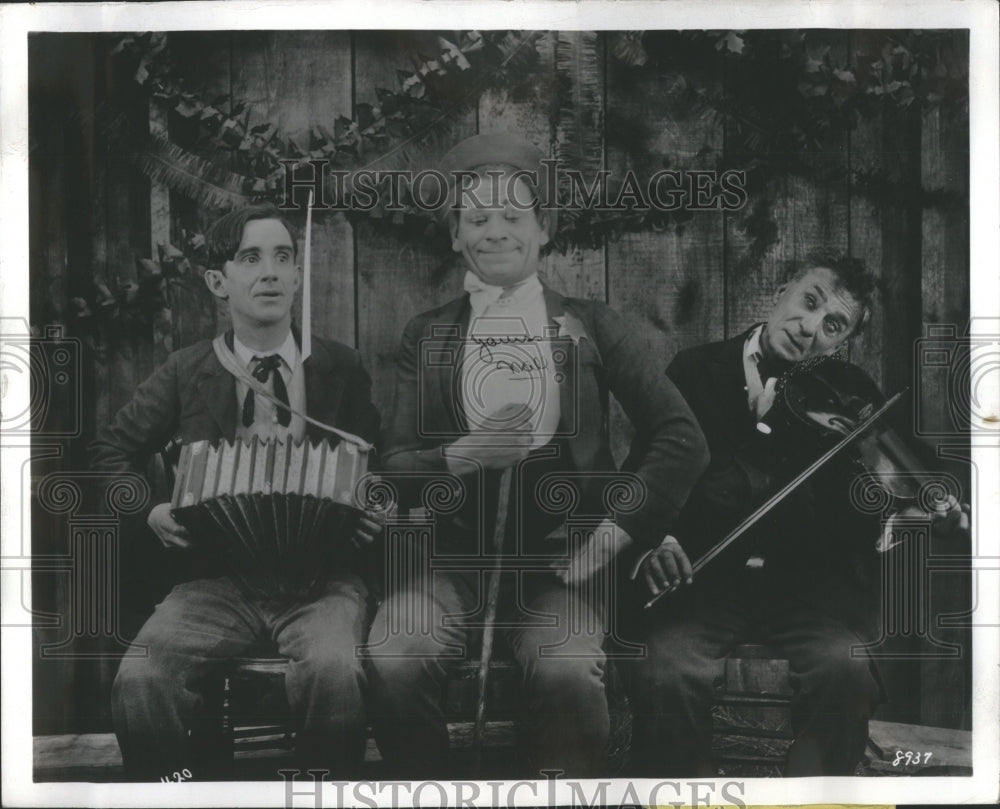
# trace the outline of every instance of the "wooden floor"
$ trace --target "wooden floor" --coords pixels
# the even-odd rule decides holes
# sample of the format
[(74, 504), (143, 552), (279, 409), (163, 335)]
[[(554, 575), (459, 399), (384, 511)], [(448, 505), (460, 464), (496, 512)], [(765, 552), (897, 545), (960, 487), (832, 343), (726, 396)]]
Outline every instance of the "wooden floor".
[[(34, 781), (39, 782), (121, 782), (126, 780), (120, 751), (114, 733), (38, 736), (33, 739), (34, 759)], [(485, 739), (482, 777), (487, 778), (501, 778), (514, 771), (514, 730), (512, 722), (487, 723)], [(291, 753), (279, 750), (240, 751), (236, 756), (235, 769), (236, 780), (280, 780), (277, 770), (294, 766)], [(453, 751), (453, 764), (460, 769), (472, 770), (472, 723), (451, 723), (449, 727)], [(384, 770), (380, 754), (373, 738), (367, 741), (363, 777), (367, 780), (384, 780), (390, 777)]]
[[(858, 774), (874, 776), (927, 775), (971, 775), (971, 732), (887, 722), (871, 721), (868, 760), (859, 769)], [(126, 780), (116, 739), (113, 734), (82, 734), (78, 735), (41, 736), (34, 738), (34, 777), (36, 782), (110, 782)], [(514, 772), (514, 730), (511, 722), (497, 722), (488, 724), (482, 778), (499, 778)], [(277, 780), (277, 769), (291, 765), (290, 754), (271, 751), (257, 751), (238, 755), (236, 766), (236, 780)], [(455, 723), (449, 726), (458, 767), (466, 757), (471, 768), (471, 723)], [(375, 742), (369, 739), (365, 760), (365, 779), (380, 780), (391, 776), (382, 771), (382, 763)], [(757, 777), (771, 773), (751, 769), (741, 773), (726, 771), (727, 776)], [(906, 759), (905, 752), (921, 753), (920, 763)]]

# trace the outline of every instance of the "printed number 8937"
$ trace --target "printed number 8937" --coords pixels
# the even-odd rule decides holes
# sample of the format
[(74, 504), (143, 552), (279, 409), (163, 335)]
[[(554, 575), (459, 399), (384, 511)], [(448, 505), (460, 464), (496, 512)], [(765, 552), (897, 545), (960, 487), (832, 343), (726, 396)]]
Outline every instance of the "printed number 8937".
[(892, 767), (927, 764), (932, 755), (931, 751), (923, 753), (910, 751), (903, 751), (897, 750), (895, 758), (892, 763)]

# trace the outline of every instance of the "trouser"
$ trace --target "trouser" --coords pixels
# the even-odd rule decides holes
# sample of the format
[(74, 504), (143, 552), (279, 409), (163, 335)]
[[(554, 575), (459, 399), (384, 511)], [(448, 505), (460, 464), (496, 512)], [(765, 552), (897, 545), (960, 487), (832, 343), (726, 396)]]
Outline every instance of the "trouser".
[[(605, 598), (591, 594), (594, 588), (566, 588), (550, 571), (514, 572), (504, 572), (505, 583), (518, 585), (502, 591), (497, 631), (505, 636), (521, 669), (524, 694), (523, 750), (528, 777), (543, 778), (542, 770), (561, 770), (566, 777), (593, 777), (602, 771), (609, 732), (608, 709), (603, 680), (605, 657), (603, 650)], [(468, 659), (481, 634), (483, 605), (486, 600), (486, 576), (476, 572), (439, 571), (427, 582), (414, 582), (391, 595), (378, 611), (371, 631), (368, 658), (373, 717), (377, 742), (391, 778), (452, 778), (448, 761), (449, 738), (441, 701), (450, 666)]]
[(788, 776), (851, 775), (863, 755), (867, 740), (869, 719), (879, 699), (880, 688), (868, 656), (851, 648), (866, 642), (849, 627), (800, 598), (772, 591), (742, 592), (738, 589), (691, 594), (682, 604), (663, 601), (647, 619), (643, 640), (647, 653), (633, 671), (634, 718), (631, 762), (635, 775), (646, 777), (716, 777), (717, 770), (711, 753), (713, 682), (723, 674), (724, 658), (737, 644), (753, 640), (781, 648), (789, 661), (792, 696), (791, 721), (794, 740), (788, 752), (785, 771)]
[(123, 659), (112, 690), (112, 714), (125, 766), (132, 778), (156, 780), (186, 767), (198, 779), (198, 763), (193, 761), (187, 735), (203, 704), (203, 687), (207, 679), (231, 658), (251, 653), (263, 643), (272, 642), (289, 661), (285, 682), (288, 701), (297, 730), (296, 749), (300, 766), (324, 768), (345, 776), (354, 775), (363, 757), (366, 727), (362, 696), (366, 679), (356, 647), (365, 641), (370, 612), (366, 587), (357, 575), (337, 574), (319, 596), (305, 603), (277, 606), (251, 595), (229, 577), (197, 580), (176, 586), (139, 631), (129, 655)]

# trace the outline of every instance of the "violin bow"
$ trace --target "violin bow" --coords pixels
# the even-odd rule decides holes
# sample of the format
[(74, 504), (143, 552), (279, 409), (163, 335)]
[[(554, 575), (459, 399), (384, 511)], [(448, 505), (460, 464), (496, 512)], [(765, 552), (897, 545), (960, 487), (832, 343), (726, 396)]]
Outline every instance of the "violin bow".
[(302, 293), (302, 319), (301, 358), (303, 362), (308, 359), (311, 354), (311, 251), (312, 229), (312, 212), (314, 201), (314, 191), (310, 190), (307, 210), (304, 243), (304, 259)]
[[(714, 546), (692, 565), (692, 573), (697, 573), (764, 517), (776, 506), (832, 458), (859, 436), (896, 403), (905, 394), (905, 389), (893, 396), (875, 411), (767, 500), (739, 524), (722, 540)], [(648, 609), (669, 591), (664, 590), (654, 596), (644, 605)]]

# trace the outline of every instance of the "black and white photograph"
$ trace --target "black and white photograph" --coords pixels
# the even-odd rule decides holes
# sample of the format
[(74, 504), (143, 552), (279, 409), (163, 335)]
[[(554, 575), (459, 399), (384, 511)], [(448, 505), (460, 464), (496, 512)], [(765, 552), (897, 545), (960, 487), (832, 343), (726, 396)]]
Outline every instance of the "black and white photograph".
[(3, 788), (8, 805), (464, 806), (996, 802), (998, 777), (998, 450), (1000, 446), (1000, 300), (997, 240), (998, 7), (986, 2), (868, 5), (857, 3), (509, 2), (93, 4), (0, 6), (0, 221), (3, 550)]

